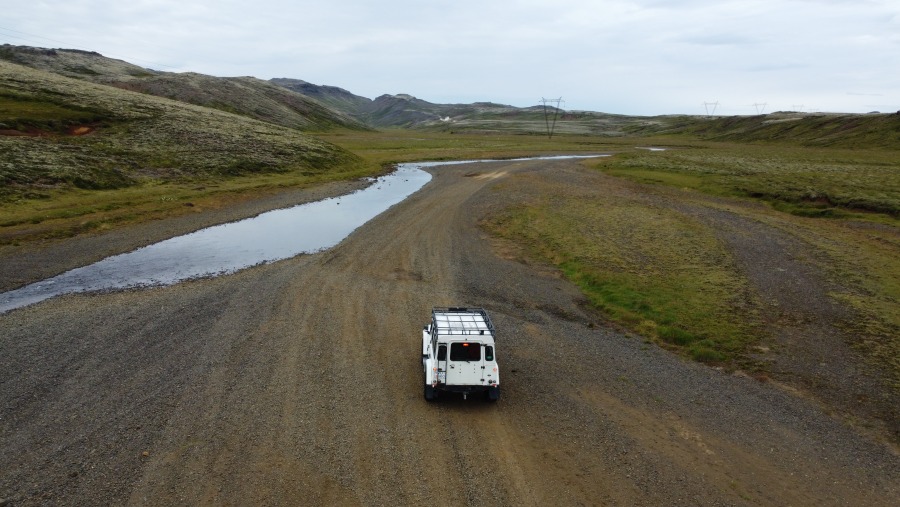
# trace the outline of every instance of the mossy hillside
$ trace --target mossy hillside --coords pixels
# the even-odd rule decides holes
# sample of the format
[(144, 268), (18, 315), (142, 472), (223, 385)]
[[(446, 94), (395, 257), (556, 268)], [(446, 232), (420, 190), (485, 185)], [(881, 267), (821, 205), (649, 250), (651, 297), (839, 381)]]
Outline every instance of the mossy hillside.
[(72, 124), (82, 124), (102, 120), (107, 112), (83, 107), (75, 107), (67, 104), (63, 101), (49, 97), (42, 98), (32, 95), (26, 95), (4, 90), (0, 92), (0, 118), (4, 119), (0, 128), (10, 130), (19, 130), (26, 134), (29, 128), (48, 130), (63, 133), (63, 128)]
[[(335, 146), (288, 129), (207, 108), (198, 107), (105, 86), (82, 82), (0, 61), (0, 91), (7, 117), (0, 117), (0, 122), (9, 121), (39, 127), (52, 121), (50, 117), (56, 112), (64, 111), (62, 122), (81, 122), (89, 124), (94, 132), (83, 136), (48, 135), (39, 137), (0, 137), (0, 149), (3, 155), (0, 176), (1, 191), (8, 197), (32, 186), (62, 185), (79, 179), (87, 183), (80, 188), (93, 188), (91, 172), (117, 173), (123, 181), (137, 182), (145, 178), (226, 176), (253, 173), (299, 171), (316, 174), (357, 160), (353, 155)], [(72, 174), (71, 178), (60, 178), (61, 173)], [(72, 112), (85, 112), (81, 118)]]
[(693, 136), (700, 139), (727, 142), (748, 142), (784, 143), (795, 146), (823, 147), (853, 149), (881, 148), (895, 151), (900, 149), (900, 112), (888, 114), (820, 114), (789, 112), (781, 112), (765, 115), (704, 118), (700, 116), (670, 116), (666, 125), (631, 125), (627, 130), (629, 134), (647, 134), (658, 135), (663, 133)]
[(216, 77), (193, 73), (160, 73), (146, 78), (108, 82), (113, 85), (121, 88), (221, 110), (278, 125), (305, 131), (325, 131), (335, 128), (367, 130), (363, 124), (347, 115), (331, 109), (314, 100), (271, 83), (251, 77)]
[[(28, 135), (0, 135), (0, 205), (3, 242), (23, 241), (30, 237), (69, 235), (87, 223), (139, 221), (179, 211), (168, 202), (158, 200), (165, 192), (159, 187), (167, 185), (186, 200), (202, 197), (216, 187), (221, 192), (239, 191), (252, 193), (276, 186), (295, 186), (374, 173), (381, 167), (367, 165), (358, 157), (334, 145), (290, 129), (223, 112), (77, 80), (0, 61), (0, 120), (11, 133)], [(43, 227), (61, 218), (56, 210), (64, 202), (76, 213), (50, 230)], [(99, 202), (103, 218), (92, 218)], [(30, 233), (26, 224), (42, 224)], [(130, 213), (128, 209), (141, 209), (144, 215)], [(73, 128), (87, 135), (72, 135)], [(204, 188), (193, 193), (190, 188)]]

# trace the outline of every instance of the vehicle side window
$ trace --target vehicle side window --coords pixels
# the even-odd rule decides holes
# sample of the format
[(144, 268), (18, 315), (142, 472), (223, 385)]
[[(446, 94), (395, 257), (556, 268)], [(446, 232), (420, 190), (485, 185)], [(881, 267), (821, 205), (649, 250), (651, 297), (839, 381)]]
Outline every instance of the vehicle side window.
[(481, 358), (481, 343), (462, 343), (458, 342), (451, 344), (450, 353), (450, 361), (479, 361)]
[(440, 361), (445, 361), (447, 358), (447, 349), (446, 345), (440, 345), (438, 348), (438, 352), (437, 359)]
[(486, 346), (485, 349), (485, 360), (488, 361), (493, 361), (494, 359), (494, 354), (493, 347), (491, 346)]

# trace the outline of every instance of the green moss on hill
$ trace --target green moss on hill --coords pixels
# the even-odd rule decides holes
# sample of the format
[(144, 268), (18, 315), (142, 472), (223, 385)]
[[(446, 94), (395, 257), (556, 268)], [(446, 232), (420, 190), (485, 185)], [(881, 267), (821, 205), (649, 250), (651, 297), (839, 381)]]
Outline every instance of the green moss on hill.
[[(7, 135), (0, 135), (0, 199), (14, 199), (55, 188), (75, 187), (93, 189), (119, 188), (145, 181), (221, 178), (248, 174), (298, 171), (315, 174), (360, 163), (358, 157), (332, 144), (304, 135), (296, 130), (206, 108), (64, 77), (6, 62), (0, 62), (0, 122)], [(79, 126), (85, 127), (77, 131), (70, 130)]]

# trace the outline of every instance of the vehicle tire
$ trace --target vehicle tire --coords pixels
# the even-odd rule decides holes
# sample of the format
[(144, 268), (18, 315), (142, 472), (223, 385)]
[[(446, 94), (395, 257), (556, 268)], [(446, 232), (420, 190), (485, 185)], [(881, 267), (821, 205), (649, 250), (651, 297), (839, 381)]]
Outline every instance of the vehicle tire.
[(500, 391), (498, 387), (493, 387), (486, 390), (485, 397), (487, 401), (492, 403), (498, 401), (500, 397)]
[(424, 397), (426, 401), (430, 402), (434, 401), (437, 395), (436, 390), (430, 385), (424, 385)]

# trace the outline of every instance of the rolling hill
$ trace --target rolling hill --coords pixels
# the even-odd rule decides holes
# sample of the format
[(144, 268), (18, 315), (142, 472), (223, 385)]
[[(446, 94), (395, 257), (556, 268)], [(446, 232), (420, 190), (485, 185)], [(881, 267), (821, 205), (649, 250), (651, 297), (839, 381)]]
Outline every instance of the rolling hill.
[(293, 171), (316, 174), (358, 162), (356, 156), (332, 144), (310, 137), (295, 129), (230, 113), (53, 73), (0, 60), (0, 198), (37, 197), (48, 189), (64, 187), (99, 189), (126, 187), (150, 180), (161, 181), (177, 179)]
[(367, 129), (365, 125), (337, 109), (331, 108), (307, 96), (253, 77), (217, 77), (194, 73), (178, 73), (162, 72), (144, 68), (119, 60), (104, 57), (98, 53), (66, 49), (50, 49), (4, 45), (0, 49), (0, 59), (72, 78), (116, 87), (234, 113), (270, 123), (305, 131), (322, 131), (334, 128)]

